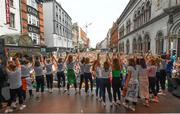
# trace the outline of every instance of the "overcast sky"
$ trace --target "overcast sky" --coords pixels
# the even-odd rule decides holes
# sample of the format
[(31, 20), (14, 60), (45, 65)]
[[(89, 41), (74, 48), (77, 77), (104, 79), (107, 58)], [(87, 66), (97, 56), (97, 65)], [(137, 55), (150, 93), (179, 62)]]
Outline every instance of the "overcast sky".
[(115, 22), (126, 6), (129, 1), (130, 0), (57, 0), (72, 18), (72, 22), (78, 22), (78, 23), (85, 31), (85, 25), (91, 23), (93, 24), (89, 26), (87, 30), (88, 30), (88, 37), (90, 38), (92, 47), (95, 47), (97, 43), (101, 41), (105, 38), (108, 31), (111, 26), (112, 26), (114, 20)]

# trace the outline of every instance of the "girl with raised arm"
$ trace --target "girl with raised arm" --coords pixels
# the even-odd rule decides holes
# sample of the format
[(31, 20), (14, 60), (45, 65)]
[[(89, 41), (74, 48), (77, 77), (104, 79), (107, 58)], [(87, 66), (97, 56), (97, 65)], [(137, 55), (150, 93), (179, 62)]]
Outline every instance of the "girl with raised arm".
[(38, 57), (34, 58), (33, 56), (33, 64), (35, 75), (36, 85), (37, 83), (36, 88), (36, 98), (39, 98), (40, 96), (39, 88), (40, 89), (41, 87), (41, 93), (45, 92), (44, 91), (44, 64), (42, 63), (43, 59), (41, 56), (41, 63)]
[(72, 55), (68, 55), (68, 58), (66, 63), (67, 71), (67, 75), (66, 73), (67, 77), (67, 84), (68, 96), (70, 93), (69, 94), (70, 85), (72, 85), (73, 84), (75, 88), (75, 94), (77, 94), (77, 89), (76, 91), (77, 85), (75, 71), (75, 65), (76, 65), (79, 58), (79, 54), (74, 62), (73, 57)]
[(101, 58), (100, 60), (100, 54), (97, 55), (97, 59), (94, 63), (93, 66), (93, 70), (95, 74), (94, 73), (96, 80), (96, 99), (99, 99), (100, 102), (102, 99), (102, 71), (101, 73), (102, 70), (100, 62)]
[(21, 66), (18, 58), (15, 58), (15, 60), (12, 60), (8, 62), (6, 69), (8, 76), (10, 87), (10, 103), (9, 101), (8, 106), (6, 110), (5, 111), (6, 113), (11, 112), (14, 110), (10, 108), (10, 106), (14, 108), (16, 108), (17, 107), (15, 101), (16, 101), (16, 97), (18, 97), (19, 100), (20, 110), (23, 110), (26, 106), (27, 105), (23, 105), (22, 89), (21, 71)]
[(111, 74), (111, 70), (110, 65), (108, 61), (108, 57), (106, 57), (106, 61), (104, 63), (102, 70), (102, 90), (103, 96), (102, 94), (103, 98), (103, 105), (106, 106), (106, 98), (105, 93), (106, 95), (106, 90), (107, 90), (110, 103), (110, 106), (112, 106), (112, 100), (111, 85), (110, 80), (111, 76), (110, 78)]
[[(65, 88), (66, 83), (64, 70), (65, 70), (64, 66), (67, 58), (67, 54), (64, 60), (63, 59), (61, 56), (58, 60), (58, 61), (53, 57), (57, 64), (58, 68), (57, 74), (58, 82), (58, 86), (60, 92), (60, 87), (62, 87), (64, 92), (66, 91)], [(62, 83), (64, 84), (61, 84)]]

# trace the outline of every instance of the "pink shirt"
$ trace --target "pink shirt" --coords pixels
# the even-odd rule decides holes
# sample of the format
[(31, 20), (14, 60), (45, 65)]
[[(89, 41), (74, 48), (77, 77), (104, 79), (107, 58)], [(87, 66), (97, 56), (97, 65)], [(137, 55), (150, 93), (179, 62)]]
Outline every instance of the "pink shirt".
[(156, 66), (149, 66), (148, 69), (148, 77), (155, 77), (156, 76), (157, 68)]

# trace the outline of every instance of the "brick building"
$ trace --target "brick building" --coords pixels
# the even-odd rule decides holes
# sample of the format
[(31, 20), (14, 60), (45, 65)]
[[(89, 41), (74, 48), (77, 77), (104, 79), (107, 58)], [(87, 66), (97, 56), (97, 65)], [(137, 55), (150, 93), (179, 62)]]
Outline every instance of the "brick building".
[(43, 46), (45, 44), (44, 41), (44, 28), (43, 11), (43, 6), (40, 2), (39, 4), (36, 0), (21, 0), (20, 7), (21, 5), (21, 12), (20, 10), (21, 17), (20, 15), (21, 21), (21, 33), (24, 34), (28, 34), (32, 39), (34, 45), (38, 45)]

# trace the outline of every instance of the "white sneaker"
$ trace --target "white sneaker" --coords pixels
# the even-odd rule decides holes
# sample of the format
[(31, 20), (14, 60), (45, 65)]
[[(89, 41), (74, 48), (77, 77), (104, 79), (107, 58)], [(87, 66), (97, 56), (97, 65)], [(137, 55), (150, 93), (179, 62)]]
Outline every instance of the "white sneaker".
[(13, 111), (13, 109), (9, 108), (8, 107), (5, 111), (5, 113), (12, 113)]
[(117, 106), (117, 103), (115, 102), (112, 103), (116, 106)]
[(12, 108), (17, 108), (16, 103), (14, 101), (11, 105)]
[(26, 105), (21, 105), (20, 108), (20, 110), (24, 110), (22, 109), (26, 108)]
[(129, 106), (129, 110), (130, 109), (133, 111), (135, 111), (135, 107), (133, 106)]
[(99, 102), (103, 101), (102, 100), (102, 98), (99, 98)]
[(121, 105), (121, 101), (119, 100), (118, 99), (117, 104)]
[(107, 103), (103, 102), (103, 106), (106, 106), (106, 104)]
[(126, 109), (127, 108), (129, 107), (127, 103), (124, 102), (123, 105)]

